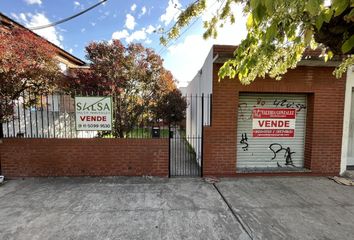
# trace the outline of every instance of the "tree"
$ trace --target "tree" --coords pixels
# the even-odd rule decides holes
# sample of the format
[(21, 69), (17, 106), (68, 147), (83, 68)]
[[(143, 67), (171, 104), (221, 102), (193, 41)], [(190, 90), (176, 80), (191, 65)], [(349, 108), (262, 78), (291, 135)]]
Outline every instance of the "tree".
[[(233, 4), (242, 4), (244, 13), (247, 17), (247, 23), (248, 35), (240, 44), (234, 54), (234, 58), (228, 60), (219, 70), (219, 78), (229, 77), (233, 78), (237, 76), (242, 84), (250, 84), (257, 77), (265, 77), (266, 74), (278, 80), (290, 68), (295, 68), (297, 64), (302, 58), (306, 49), (321, 49), (320, 57), (326, 61), (336, 55), (342, 55), (340, 59), (342, 62), (334, 73), (338, 78), (346, 71), (347, 67), (354, 64), (354, 0), (332, 0), (329, 6), (325, 6), (325, 0), (223, 0), (224, 4), (210, 21), (204, 23), (205, 31), (203, 38), (216, 37), (218, 28), (228, 21), (235, 23), (234, 13), (231, 8)], [(181, 29), (189, 24), (192, 19), (200, 15), (207, 10), (206, 0), (197, 0), (183, 11), (174, 25), (165, 37), (160, 38), (163, 44), (178, 36)]]
[(68, 92), (98, 93), (114, 97), (114, 120), (113, 135), (116, 137), (123, 137), (136, 126), (138, 122), (148, 122), (157, 119), (152, 114), (152, 110), (159, 98), (176, 87), (171, 73), (162, 67), (163, 60), (151, 49), (145, 48), (140, 44), (130, 44), (125, 47), (118, 39), (111, 42), (98, 42), (90, 43), (86, 48), (87, 55), (86, 56), (90, 63), (90, 70), (77, 70), (70, 75), (60, 84), (62, 88)]
[(158, 118), (163, 119), (165, 122), (169, 123), (173, 123), (180, 122), (185, 119), (185, 116), (187, 104), (185, 97), (182, 96), (182, 94), (179, 89), (174, 89), (174, 90), (162, 96), (158, 101), (156, 107), (156, 114)]
[[(56, 52), (55, 48), (48, 43), (43, 39), (39, 37), (27, 30), (18, 29), (14, 29), (7, 32), (0, 32), (0, 124), (4, 123), (13, 115), (14, 107), (14, 101), (20, 98), (26, 92), (30, 92), (38, 94), (45, 92), (54, 87), (54, 83), (61, 75), (57, 62), (54, 57)], [(3, 131), (1, 126), (0, 129), (0, 138), (3, 138)], [(30, 103), (35, 99), (31, 99)]]

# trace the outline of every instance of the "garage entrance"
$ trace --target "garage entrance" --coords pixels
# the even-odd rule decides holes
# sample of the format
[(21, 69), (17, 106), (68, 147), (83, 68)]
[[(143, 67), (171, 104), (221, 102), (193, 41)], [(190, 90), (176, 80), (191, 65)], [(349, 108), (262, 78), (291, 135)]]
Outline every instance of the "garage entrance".
[[(304, 167), (304, 153), (306, 126), (307, 104), (307, 98), (306, 94), (269, 94), (247, 93), (241, 93), (239, 97), (237, 137), (237, 172), (254, 171), (267, 171), (298, 170)], [(257, 116), (255, 111), (260, 112), (265, 114)]]

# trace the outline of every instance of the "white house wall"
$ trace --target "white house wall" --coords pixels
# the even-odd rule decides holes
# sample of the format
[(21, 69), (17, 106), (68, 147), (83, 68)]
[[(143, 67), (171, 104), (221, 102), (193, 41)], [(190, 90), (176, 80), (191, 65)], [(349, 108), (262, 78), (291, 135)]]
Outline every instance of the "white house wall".
[(210, 125), (210, 95), (212, 92), (213, 63), (213, 49), (211, 49), (201, 69), (197, 73), (196, 75), (186, 88), (182, 90), (185, 93), (188, 105), (187, 104), (186, 117), (186, 132), (187, 136), (192, 137), (187, 140), (195, 150), (198, 162), (200, 162), (201, 154), (201, 145), (197, 139), (197, 138), (202, 136), (202, 100), (201, 96), (204, 95), (204, 112), (203, 125)]
[(202, 67), (184, 91), (186, 92), (187, 99), (189, 102), (187, 108), (186, 118), (187, 134), (191, 136), (197, 136), (201, 134), (201, 116), (202, 110), (200, 98), (204, 94), (204, 125), (209, 125), (210, 113), (208, 107), (210, 107), (210, 103), (208, 102), (211, 92), (212, 94), (213, 56), (213, 49), (211, 49)]

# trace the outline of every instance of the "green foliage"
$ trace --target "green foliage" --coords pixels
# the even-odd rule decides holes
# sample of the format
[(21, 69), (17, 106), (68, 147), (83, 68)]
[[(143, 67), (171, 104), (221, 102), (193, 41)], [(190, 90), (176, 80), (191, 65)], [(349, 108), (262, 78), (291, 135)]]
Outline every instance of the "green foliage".
[(166, 123), (177, 123), (182, 121), (185, 117), (186, 112), (187, 104), (185, 97), (183, 97), (180, 91), (181, 90), (176, 89), (166, 94), (159, 99), (156, 106), (155, 110), (156, 114), (159, 119), (163, 119)]
[[(52, 89), (55, 85), (56, 81), (62, 77), (62, 75), (59, 69), (57, 60), (55, 59), (56, 49), (45, 40), (37, 36), (30, 31), (15, 28), (10, 31), (0, 31), (0, 124), (8, 119), (12, 116), (14, 107), (14, 100), (18, 100), (25, 92), (31, 92), (32, 95), (46, 92)], [(36, 100), (31, 98), (31, 101), (27, 100), (29, 104)], [(1, 137), (1, 129), (0, 131), (0, 139)]]
[[(132, 138), (152, 138), (152, 128), (136, 128), (138, 129), (133, 129), (133, 130), (127, 133), (127, 137)], [(167, 138), (169, 135), (169, 130), (167, 129), (160, 129), (160, 138)]]
[(321, 10), (321, 0), (308, 0), (306, 5), (305, 6), (305, 11), (306, 11), (312, 16), (318, 16)]
[(348, 67), (349, 69), (349, 67), (354, 65), (354, 56), (352, 56), (344, 60), (342, 64), (334, 71), (334, 75), (338, 78), (342, 76), (346, 71)]
[(349, 52), (354, 46), (354, 35), (353, 35), (348, 39), (346, 40), (342, 46), (342, 52), (345, 53)]
[(332, 0), (332, 8), (333, 8), (335, 13), (334, 15), (335, 17), (338, 16), (344, 12), (349, 5), (350, 4), (350, 0)]
[[(234, 21), (233, 5), (240, 3), (243, 7), (243, 12), (247, 18), (246, 26), (249, 34), (239, 45), (232, 59), (227, 60), (219, 72), (220, 79), (226, 77), (233, 78), (238, 77), (242, 84), (249, 84), (258, 77), (270, 76), (279, 80), (289, 68), (295, 68), (298, 62), (302, 59), (305, 49), (313, 49), (318, 48), (322, 49), (322, 56), (325, 62), (335, 55), (347, 54), (342, 63), (335, 72), (336, 76), (340, 77), (352, 61), (352, 54), (354, 54), (354, 23), (353, 0), (332, 0), (330, 6), (325, 6), (323, 0), (225, 0), (221, 8), (210, 21), (204, 23), (205, 31), (204, 38), (216, 37), (218, 28), (223, 26), (224, 21)], [(194, 18), (202, 14), (207, 8), (205, 0), (201, 0), (193, 3), (181, 14), (175, 25), (168, 34), (163, 43), (166, 44), (169, 40), (178, 36), (180, 29), (184, 27)]]
[(151, 49), (145, 48), (140, 44), (131, 44), (124, 46), (118, 39), (111, 42), (95, 42), (91, 43), (86, 47), (87, 59), (90, 63), (90, 69), (79, 70), (75, 71), (64, 79), (60, 85), (63, 90), (72, 94), (75, 92), (86, 92), (113, 96), (113, 112), (114, 116), (113, 129), (113, 136), (123, 138), (139, 124), (148, 125), (157, 118), (152, 113), (158, 101), (163, 96), (174, 90), (176, 87), (172, 74), (163, 67), (163, 60)]
[(206, 5), (206, 0), (198, 0), (185, 9), (179, 16), (178, 20), (175, 25), (167, 34), (167, 40), (165, 37), (161, 37), (160, 40), (163, 45), (166, 45), (169, 39), (172, 39), (177, 37), (180, 33), (180, 29), (187, 25), (193, 18), (201, 14), (204, 9), (205, 9)]

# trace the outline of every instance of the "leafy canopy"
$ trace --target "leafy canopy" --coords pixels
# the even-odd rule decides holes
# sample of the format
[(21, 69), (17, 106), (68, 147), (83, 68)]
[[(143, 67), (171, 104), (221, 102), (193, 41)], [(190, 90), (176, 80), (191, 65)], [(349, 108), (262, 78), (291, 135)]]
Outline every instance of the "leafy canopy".
[(61, 88), (70, 93), (96, 93), (113, 96), (114, 102), (114, 123), (113, 135), (116, 137), (124, 137), (139, 124), (152, 124), (148, 122), (156, 120), (156, 116), (152, 115), (159, 101), (163, 96), (176, 89), (176, 86), (172, 74), (163, 67), (163, 60), (151, 49), (145, 48), (140, 44), (131, 44), (124, 46), (118, 39), (111, 42), (92, 42), (86, 48), (87, 53), (86, 57), (90, 64), (90, 69), (77, 70), (72, 72), (61, 84)]
[(183, 121), (185, 118), (187, 103), (186, 98), (182, 96), (182, 94), (179, 89), (175, 89), (164, 95), (159, 99), (158, 100), (155, 110), (157, 117), (164, 120), (167, 123), (177, 123)]
[[(242, 84), (250, 84), (257, 77), (269, 76), (278, 79), (290, 68), (295, 68), (298, 62), (302, 59), (304, 52), (307, 48), (322, 50), (320, 55), (325, 62), (335, 55), (344, 55), (341, 63), (334, 73), (339, 78), (350, 65), (354, 64), (354, 0), (332, 0), (327, 7), (324, 0), (222, 0), (222, 6), (212, 19), (204, 23), (205, 32), (203, 38), (217, 37), (217, 29), (227, 21), (235, 23), (235, 13), (232, 9), (234, 4), (242, 4), (243, 12), (247, 18), (247, 36), (240, 44), (234, 54), (234, 58), (227, 60), (218, 72), (221, 78), (228, 77), (233, 78), (238, 77)], [(180, 30), (189, 24), (192, 19), (201, 15), (207, 10), (206, 0), (197, 0), (182, 12), (168, 34), (160, 39), (162, 44), (166, 44), (180, 34)]]
[(9, 31), (0, 31), (0, 123), (11, 117), (13, 113), (14, 101), (16, 100), (26, 92), (37, 93), (43, 93), (53, 88), (57, 79), (61, 78), (62, 75), (59, 69), (58, 62), (55, 58), (56, 54), (56, 49), (46, 41), (27, 30), (17, 29), (16, 28)]

